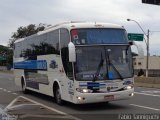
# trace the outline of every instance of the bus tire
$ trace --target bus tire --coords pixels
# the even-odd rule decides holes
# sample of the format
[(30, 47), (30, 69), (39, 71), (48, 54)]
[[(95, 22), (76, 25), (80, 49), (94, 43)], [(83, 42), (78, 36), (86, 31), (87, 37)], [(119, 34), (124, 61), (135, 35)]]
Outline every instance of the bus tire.
[(24, 78), (22, 76), (21, 81), (21, 85), (22, 91), (25, 95), (26, 93), (27, 95), (28, 91), (26, 88), (26, 84)]
[(55, 101), (58, 105), (62, 105), (63, 104), (63, 100), (61, 99), (61, 95), (59, 86), (57, 85), (55, 89), (54, 94)]

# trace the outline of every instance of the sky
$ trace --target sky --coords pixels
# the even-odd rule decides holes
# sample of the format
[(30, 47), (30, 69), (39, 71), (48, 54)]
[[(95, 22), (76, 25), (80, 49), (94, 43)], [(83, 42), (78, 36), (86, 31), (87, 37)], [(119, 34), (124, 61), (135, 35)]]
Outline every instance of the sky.
[[(15, 31), (16, 32), (18, 27), (22, 26), (26, 26), (30, 24), (35, 24), (37, 25), (41, 23), (54, 25), (55, 24), (64, 22), (69, 21), (76, 21), (101, 22), (105, 22), (119, 24), (125, 27), (128, 33), (143, 33), (139, 27), (135, 22), (131, 21), (130, 22), (125, 19), (129, 18), (135, 20), (141, 25), (146, 33), (149, 28), (150, 32), (150, 40), (149, 51), (151, 55), (160, 55), (160, 32), (154, 32), (156, 31), (160, 31), (160, 6), (155, 5), (143, 4), (142, 5), (141, 0), (0, 0), (0, 45), (7, 45), (9, 40)], [(141, 42), (137, 42), (143, 49), (145, 53), (146, 51), (145, 41)]]

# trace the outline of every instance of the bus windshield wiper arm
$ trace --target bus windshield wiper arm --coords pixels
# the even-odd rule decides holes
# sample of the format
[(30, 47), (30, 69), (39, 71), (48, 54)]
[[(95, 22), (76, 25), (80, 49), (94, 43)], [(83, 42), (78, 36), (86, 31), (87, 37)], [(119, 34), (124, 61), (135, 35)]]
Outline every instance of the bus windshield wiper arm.
[[(119, 71), (117, 69), (110, 60), (109, 52), (110, 50), (109, 48), (107, 52), (105, 51), (106, 56), (107, 54), (106, 62), (107, 64), (107, 58), (108, 60), (107, 72), (109, 72), (109, 69), (108, 69), (111, 65), (115, 71), (116, 71), (122, 81), (123, 79), (123, 78)], [(109, 79), (109, 74), (108, 77)]]
[[(117, 69), (113, 64), (114, 63), (109, 62), (109, 65), (111, 65), (115, 71), (116, 71), (119, 76), (122, 81), (123, 79), (123, 78), (119, 71)], [(110, 60), (109, 59), (109, 61), (110, 61)]]
[(104, 59), (103, 61), (102, 54), (101, 52), (101, 59), (97, 69), (95, 74), (94, 75), (92, 82), (93, 80), (93, 82), (96, 81), (98, 76), (100, 72), (100, 70), (103, 65)]

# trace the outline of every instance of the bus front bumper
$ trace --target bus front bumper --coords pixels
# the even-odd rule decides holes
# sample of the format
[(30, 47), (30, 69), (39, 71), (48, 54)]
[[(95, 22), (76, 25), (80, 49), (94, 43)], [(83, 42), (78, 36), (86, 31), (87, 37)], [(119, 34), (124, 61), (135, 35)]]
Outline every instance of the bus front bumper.
[(77, 104), (94, 103), (105, 102), (120, 100), (122, 100), (129, 99), (134, 96), (134, 88), (132, 88), (132, 89), (120, 91), (113, 92), (99, 93), (81, 93), (77, 92), (76, 97), (75, 95), (74, 103)]

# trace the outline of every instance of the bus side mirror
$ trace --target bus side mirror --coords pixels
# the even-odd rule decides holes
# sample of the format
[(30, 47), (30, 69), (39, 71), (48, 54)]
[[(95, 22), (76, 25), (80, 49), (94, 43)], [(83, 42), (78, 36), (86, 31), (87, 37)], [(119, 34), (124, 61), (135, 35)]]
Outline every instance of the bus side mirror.
[[(144, 58), (144, 50), (143, 50), (143, 47), (139, 44), (134, 42), (134, 41), (129, 42), (129, 46), (131, 46), (132, 47), (132, 49), (136, 50), (138, 52), (138, 55), (140, 58)], [(133, 48), (133, 47), (136, 47), (136, 48)], [(133, 47), (132, 47), (133, 46)]]
[(129, 41), (128, 44), (129, 42), (129, 46), (135, 45), (135, 42), (133, 41)]
[(68, 45), (68, 48), (69, 52), (68, 50), (69, 54), (69, 62), (76, 62), (76, 55), (75, 46), (71, 41)]

